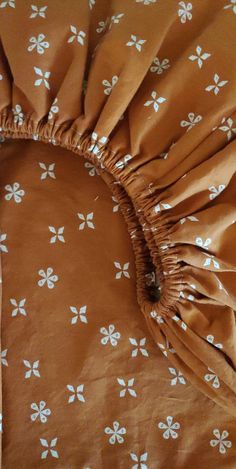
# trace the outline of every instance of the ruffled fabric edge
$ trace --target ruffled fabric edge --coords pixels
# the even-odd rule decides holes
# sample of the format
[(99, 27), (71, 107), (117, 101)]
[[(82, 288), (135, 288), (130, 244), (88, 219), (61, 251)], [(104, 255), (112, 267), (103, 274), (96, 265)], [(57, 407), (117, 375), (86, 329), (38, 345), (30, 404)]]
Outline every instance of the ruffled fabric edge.
[[(229, 357), (223, 352), (201, 337), (182, 320), (180, 311), (182, 298), (180, 293), (187, 290), (183, 266), (178, 256), (178, 250), (171, 237), (174, 226), (169, 214), (170, 210), (160, 211), (161, 196), (152, 185), (147, 184), (147, 179), (142, 177), (142, 170), (133, 170), (132, 163), (128, 165), (129, 155), (120, 155), (109, 148), (108, 139), (93, 132), (78, 133), (70, 122), (58, 126), (43, 120), (36, 122), (26, 116), (21, 127), (15, 122), (11, 113), (3, 113), (0, 117), (0, 133), (7, 138), (17, 138), (38, 140), (63, 147), (85, 158), (95, 166), (119, 202), (128, 227), (134, 251), (136, 267), (137, 299), (151, 333), (159, 348), (182, 373), (201, 391), (231, 414), (236, 416), (236, 375), (234, 366)], [(158, 285), (151, 282), (151, 289), (147, 284), (146, 279), (154, 267)], [(165, 209), (172, 209), (166, 205)]]

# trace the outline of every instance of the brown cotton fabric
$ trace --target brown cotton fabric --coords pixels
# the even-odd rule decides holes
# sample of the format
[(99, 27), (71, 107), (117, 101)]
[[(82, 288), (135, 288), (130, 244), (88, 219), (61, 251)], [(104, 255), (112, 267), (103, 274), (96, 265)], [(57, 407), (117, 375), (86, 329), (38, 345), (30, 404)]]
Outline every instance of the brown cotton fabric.
[(235, 222), (236, 218), (236, 141), (235, 78), (236, 0), (177, 1), (173, 0), (109, 0), (31, 2), (27, 0), (0, 0), (0, 192), (0, 244), (2, 279), (1, 325), (2, 467), (8, 469), (41, 467), (75, 469), (108, 469), (236, 468), (236, 372), (235, 328), (236, 278)]

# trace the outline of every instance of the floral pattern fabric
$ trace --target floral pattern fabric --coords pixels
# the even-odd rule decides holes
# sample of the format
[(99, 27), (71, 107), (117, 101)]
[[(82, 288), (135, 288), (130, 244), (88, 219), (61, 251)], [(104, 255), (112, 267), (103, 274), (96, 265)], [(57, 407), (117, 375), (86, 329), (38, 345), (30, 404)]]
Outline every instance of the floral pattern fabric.
[(0, 244), (2, 280), (1, 325), (2, 467), (57, 467), (89, 469), (108, 468), (141, 468), (235, 467), (236, 374), (235, 369), (235, 277), (236, 261), (234, 245), (236, 212), (235, 197), (235, 88), (236, 84), (232, 66), (235, 60), (235, 0), (179, 1), (172, 0), (84, 1), (80, 3), (70, 0), (62, 5), (60, 1), (34, 5), (29, 1), (0, 1), (1, 48), (0, 55)]

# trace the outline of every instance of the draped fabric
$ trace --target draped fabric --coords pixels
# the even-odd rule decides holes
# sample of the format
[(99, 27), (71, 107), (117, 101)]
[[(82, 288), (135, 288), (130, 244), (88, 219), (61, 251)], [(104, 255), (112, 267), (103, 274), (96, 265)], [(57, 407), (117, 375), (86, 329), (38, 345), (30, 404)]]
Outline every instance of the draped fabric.
[[(234, 0), (194, 0), (190, 2), (171, 0), (99, 0), (38, 2), (3, 0), (0, 4), (0, 145), (2, 304), (1, 318), (2, 344), (3, 467), (39, 467), (44, 462), (50, 467), (80, 468), (137, 467), (235, 467), (233, 432), (236, 414), (236, 343), (235, 339), (236, 263), (235, 236), (236, 206), (235, 174), (236, 162), (236, 77), (235, 73), (236, 5)], [(195, 446), (194, 439), (199, 435), (198, 424), (207, 413), (209, 420), (207, 430)], [(136, 379), (144, 393), (143, 402), (134, 388)], [(172, 376), (166, 389), (166, 369)], [(112, 395), (113, 380), (120, 389)], [(172, 391), (185, 386), (189, 390), (183, 391)], [(188, 433), (181, 441), (181, 431)], [(149, 340), (152, 354), (146, 346)]]

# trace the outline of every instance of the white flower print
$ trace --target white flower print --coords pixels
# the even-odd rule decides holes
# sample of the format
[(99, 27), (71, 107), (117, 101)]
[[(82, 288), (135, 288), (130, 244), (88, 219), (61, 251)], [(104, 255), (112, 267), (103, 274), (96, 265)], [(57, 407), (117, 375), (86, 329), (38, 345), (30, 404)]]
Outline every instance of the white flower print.
[(224, 6), (224, 9), (232, 9), (233, 13), (236, 14), (236, 0), (230, 0), (231, 3)]
[(219, 451), (221, 454), (225, 454), (226, 452), (226, 448), (230, 448), (232, 447), (232, 443), (230, 440), (226, 440), (226, 439), (229, 435), (228, 431), (224, 430), (223, 431), (221, 435), (219, 429), (215, 429), (213, 430), (213, 434), (216, 438), (217, 439), (210, 440), (210, 445), (213, 447), (217, 447), (215, 446), (219, 445)]
[(104, 21), (100, 21), (98, 24), (99, 27), (97, 27), (96, 32), (99, 33), (103, 33), (101, 32), (105, 31), (106, 28), (109, 21), (109, 18), (108, 18)]
[(74, 315), (71, 320), (71, 324), (73, 324), (73, 325), (77, 323), (78, 319), (79, 318), (82, 323), (88, 323), (88, 321), (86, 315), (87, 306), (85, 305), (81, 307), (80, 308), (79, 312), (75, 306), (70, 306), (70, 309), (71, 311)]
[(126, 428), (122, 427), (120, 427), (120, 425), (118, 421), (114, 421), (113, 424), (113, 428), (107, 427), (104, 430), (105, 434), (110, 435), (111, 435), (109, 439), (109, 443), (113, 445), (114, 443), (115, 445), (116, 441), (120, 444), (124, 443), (124, 439), (122, 435), (126, 434)]
[(124, 388), (120, 391), (120, 396), (121, 398), (125, 396), (127, 391), (132, 397), (137, 397), (136, 391), (133, 388), (134, 382), (134, 378), (128, 379), (127, 384), (126, 381), (122, 378), (117, 378), (118, 383)]
[(223, 184), (222, 184), (217, 187), (213, 186), (211, 186), (208, 188), (211, 193), (210, 192), (209, 199), (212, 200), (218, 196), (219, 196), (221, 192), (225, 189), (225, 185)]
[(45, 41), (45, 35), (41, 33), (41, 34), (38, 35), (38, 37), (34, 37), (34, 36), (29, 39), (30, 45), (29, 45), (27, 50), (30, 52), (36, 49), (37, 53), (40, 54), (44, 54), (45, 50), (49, 48), (49, 42)]
[(85, 162), (84, 165), (86, 169), (87, 167), (89, 176), (94, 177), (92, 176), (99, 175), (99, 171), (97, 170), (96, 166), (92, 164), (89, 162)]
[(173, 422), (173, 417), (171, 416), (167, 416), (166, 421), (168, 423), (159, 422), (158, 424), (158, 428), (165, 430), (163, 434), (163, 438), (165, 439), (169, 439), (170, 437), (174, 439), (178, 438), (178, 433), (174, 430), (176, 430), (180, 429), (180, 425), (179, 422)]
[(159, 104), (161, 104), (166, 101), (166, 98), (159, 96), (158, 98), (157, 95), (156, 91), (152, 91), (151, 94), (152, 100), (149, 100), (144, 103), (144, 107), (145, 105), (146, 107), (152, 105), (155, 112), (157, 112), (159, 109)]
[(218, 389), (220, 386), (219, 378), (218, 377), (215, 373), (211, 368), (208, 368), (208, 370), (210, 373), (205, 374), (204, 379), (207, 382), (211, 382), (212, 386), (216, 389)]
[(201, 68), (205, 60), (207, 60), (211, 55), (210, 53), (204, 52), (203, 54), (202, 49), (199, 45), (196, 48), (196, 55), (193, 54), (188, 57), (189, 59), (190, 60), (194, 62), (195, 61), (197, 61), (198, 67)]
[(113, 201), (115, 205), (113, 206), (112, 210), (115, 214), (116, 211), (117, 213), (119, 209), (119, 205), (120, 206), (118, 201), (116, 197), (114, 196), (112, 196), (112, 201)]
[(0, 233), (0, 252), (4, 252), (7, 253), (8, 251), (8, 249), (6, 245), (2, 243), (5, 242), (6, 238), (7, 238), (7, 234), (5, 233)]
[(112, 324), (110, 324), (107, 330), (105, 327), (101, 327), (100, 329), (100, 333), (104, 335), (104, 336), (101, 340), (102, 345), (106, 345), (109, 341), (113, 347), (117, 346), (118, 342), (119, 338), (120, 340), (121, 335), (119, 332), (115, 331), (115, 326)]
[(183, 224), (188, 220), (192, 222), (194, 222), (199, 221), (197, 217), (193, 216), (186, 216), (188, 217), (184, 217), (180, 219), (180, 224)]
[(209, 248), (207, 247), (211, 244), (212, 240), (209, 238), (208, 237), (205, 241), (204, 239), (200, 237), (196, 237), (195, 240), (195, 244), (200, 247), (207, 249)]
[(120, 170), (125, 168), (128, 164), (128, 163), (132, 158), (132, 156), (128, 154), (126, 155), (115, 164), (116, 168), (120, 169)]
[(55, 235), (50, 238), (50, 243), (56, 243), (57, 240), (63, 243), (65, 243), (65, 240), (63, 235), (64, 231), (64, 226), (60, 227), (57, 230), (55, 227), (51, 226), (49, 226), (49, 231)]
[(148, 469), (148, 467), (145, 463), (147, 462), (148, 454), (146, 451), (145, 453), (141, 454), (140, 457), (136, 454), (134, 453), (130, 453), (130, 458), (131, 456), (132, 462), (133, 460), (136, 464), (133, 465), (131, 469)]
[(114, 15), (113, 16), (112, 14), (109, 26), (109, 28), (110, 30), (113, 24), (117, 24), (121, 21), (119, 20), (125, 15), (122, 13)]
[(6, 8), (4, 7), (8, 6), (12, 8), (15, 8), (15, 0), (6, 0), (2, 2), (1, 1), (0, 8)]
[(7, 353), (8, 349), (4, 349), (6, 350), (1, 351), (1, 364), (4, 366), (8, 366), (7, 358), (5, 357), (7, 357)]
[(40, 373), (38, 369), (39, 365), (39, 360), (35, 361), (31, 366), (31, 363), (27, 360), (23, 360), (24, 365), (30, 370), (26, 371), (25, 376), (26, 379), (30, 378), (32, 374), (37, 377), (40, 377)]
[(39, 162), (39, 167), (45, 171), (41, 174), (40, 179), (43, 180), (47, 178), (48, 177), (55, 179), (56, 179), (55, 172), (54, 174), (55, 163), (50, 164), (48, 167), (43, 162)]
[(148, 352), (145, 347), (146, 342), (146, 338), (145, 337), (141, 339), (140, 338), (139, 342), (134, 338), (129, 338), (129, 343), (135, 347), (132, 351), (131, 354), (132, 357), (137, 357), (139, 351), (143, 356), (147, 357), (149, 356)]
[(46, 459), (49, 453), (54, 458), (59, 458), (59, 456), (57, 450), (56, 451), (55, 447), (57, 443), (57, 438), (52, 439), (50, 443), (45, 439), (44, 438), (40, 438), (41, 445), (45, 448), (48, 448), (42, 452), (41, 455), (41, 459)]
[(142, 45), (147, 41), (143, 39), (138, 39), (136, 35), (131, 34), (130, 42), (129, 40), (126, 44), (126, 46), (132, 47), (133, 46), (140, 52), (142, 49)]
[(75, 401), (76, 397), (81, 402), (85, 402), (85, 399), (83, 395), (84, 389), (84, 384), (81, 384), (76, 387), (76, 391), (73, 385), (67, 385), (67, 388), (72, 394), (69, 396), (68, 403), (71, 403)]
[(19, 300), (19, 302), (16, 301), (16, 299), (10, 299), (10, 303), (14, 306), (14, 310), (13, 308), (11, 316), (13, 317), (17, 316), (18, 313), (24, 316), (28, 315), (26, 313), (25, 306), (26, 298)]
[(103, 86), (107, 87), (104, 89), (104, 93), (107, 95), (109, 95), (111, 92), (113, 88), (116, 84), (118, 81), (118, 76), (114, 75), (112, 78), (111, 83), (107, 80), (103, 80), (102, 82)]
[(89, 8), (92, 9), (95, 4), (95, 1), (97, 0), (88, 0), (89, 2)]
[[(156, 311), (152, 311), (151, 310), (150, 315), (158, 324), (163, 324), (164, 322), (164, 321), (163, 317), (157, 314)], [(160, 288), (159, 289), (160, 291)]]
[(175, 377), (171, 378), (171, 386), (177, 385), (178, 383), (183, 385), (186, 384), (185, 378), (183, 376), (181, 372), (176, 370), (175, 368), (169, 367), (169, 372)]
[(16, 203), (20, 203), (22, 202), (22, 198), (25, 194), (25, 192), (24, 190), (20, 188), (20, 184), (18, 182), (14, 182), (12, 186), (8, 184), (8, 185), (5, 186), (5, 190), (9, 193), (5, 195), (5, 199), (8, 201), (10, 201), (13, 197), (13, 199)]
[(35, 74), (39, 76), (41, 78), (36, 79), (34, 83), (34, 86), (39, 86), (42, 84), (49, 90), (50, 90), (50, 86), (48, 80), (50, 76), (51, 72), (48, 71), (44, 72), (39, 68), (34, 66), (34, 68)]
[(3, 431), (3, 422), (2, 424), (3, 420), (3, 417), (1, 412), (0, 415), (0, 433), (4, 432)]
[[(175, 315), (173, 315), (172, 318), (174, 321), (178, 323), (178, 324), (182, 329), (186, 331), (187, 329), (187, 324), (183, 321), (181, 320), (179, 316)], [(190, 301), (194, 301), (194, 296), (192, 295), (188, 295), (187, 298)], [(179, 294), (179, 297), (185, 298), (185, 295), (183, 291), (182, 290)], [(173, 353), (175, 353), (174, 348), (172, 351), (170, 348), (169, 352), (170, 351)], [(164, 355), (166, 354), (163, 351)]]
[(36, 421), (38, 417), (41, 423), (46, 423), (47, 421), (47, 417), (51, 415), (51, 410), (48, 408), (46, 408), (46, 402), (44, 401), (40, 401), (39, 404), (33, 403), (31, 405), (31, 409), (35, 411), (35, 412), (31, 414), (31, 420), (34, 421)]
[(191, 130), (194, 126), (202, 120), (202, 116), (200, 115), (196, 115), (193, 113), (189, 113), (188, 116), (189, 121), (185, 120), (182, 120), (180, 123), (181, 127), (187, 127), (187, 131)]
[(143, 3), (144, 5), (148, 5), (156, 3), (157, 0), (136, 0), (136, 3)]
[(165, 210), (172, 208), (171, 207), (171, 205), (167, 203), (159, 203), (161, 204), (157, 204), (154, 208), (154, 212), (157, 213), (161, 212), (163, 208)]
[(169, 352), (172, 353), (176, 353), (174, 348), (170, 347), (172, 346), (170, 345), (168, 340), (166, 338), (165, 345), (160, 343), (157, 344), (161, 350), (164, 356), (167, 357)]
[(215, 95), (217, 95), (222, 87), (226, 85), (229, 82), (226, 80), (218, 81), (220, 80), (219, 75), (215, 73), (214, 76), (214, 85), (209, 85), (204, 89), (209, 92), (213, 91)]
[(31, 5), (32, 12), (30, 16), (30, 18), (36, 18), (38, 16), (42, 18), (46, 18), (46, 12), (45, 14), (47, 7), (48, 6), (45, 6), (39, 7), (35, 5)]
[[(194, 301), (194, 296), (192, 295), (191, 294), (186, 296), (184, 292), (182, 291), (180, 291), (179, 294), (179, 298), (186, 298), (190, 301)], [(177, 315), (176, 318), (178, 318), (177, 320), (179, 321), (179, 317)], [(171, 317), (175, 320), (174, 318), (176, 317), (174, 316), (175, 317)], [(184, 328), (183, 326), (182, 328)]]
[[(224, 132), (227, 132), (227, 137), (228, 141), (232, 138), (235, 133), (236, 135), (236, 125), (233, 120), (230, 118), (226, 119), (224, 116), (221, 122), (222, 125), (218, 129)], [(235, 124), (235, 127), (232, 126), (234, 126)]]
[(215, 339), (213, 335), (207, 335), (206, 340), (211, 344), (220, 349), (223, 349), (223, 345), (220, 343), (215, 343)]
[(187, 20), (189, 20), (189, 22), (192, 18), (192, 12), (191, 14), (192, 9), (192, 5), (190, 2), (186, 3), (184, 1), (180, 1), (179, 3), (179, 7), (180, 7), (178, 11), (178, 15), (180, 18), (181, 23), (186, 23)]
[(205, 257), (206, 255), (207, 257), (205, 260), (203, 265), (206, 267), (208, 266), (212, 266), (210, 265), (213, 264), (213, 266), (215, 269), (219, 269), (220, 267), (219, 262), (213, 257), (215, 256), (205, 253)]
[(116, 279), (120, 279), (122, 276), (122, 275), (127, 278), (131, 278), (130, 277), (128, 270), (129, 266), (129, 262), (124, 263), (123, 266), (118, 262), (116, 261), (115, 260), (114, 264), (117, 269), (119, 269), (119, 272), (117, 272), (115, 277)]
[(14, 122), (18, 124), (20, 127), (23, 123), (24, 119), (24, 114), (23, 114), (21, 106), (18, 104), (16, 104), (14, 108), (12, 110), (14, 117)]
[(70, 28), (70, 29), (73, 34), (74, 35), (70, 36), (67, 42), (70, 43), (71, 43), (76, 39), (79, 44), (84, 45), (84, 39), (86, 35), (86, 33), (85, 32), (80, 30), (79, 33), (75, 26), (71, 25)]
[(52, 104), (49, 111), (48, 118), (49, 120), (53, 119), (54, 115), (55, 114), (59, 112), (58, 99), (59, 98), (55, 98), (55, 99)]
[(45, 285), (46, 284), (49, 289), (53, 289), (55, 285), (53, 284), (58, 281), (58, 276), (54, 274), (53, 276), (53, 269), (52, 267), (48, 267), (46, 271), (42, 270), (42, 269), (38, 271), (38, 274), (43, 278), (38, 281), (38, 285), (41, 287)]
[(153, 63), (151, 67), (150, 66), (150, 71), (159, 75), (163, 73), (164, 71), (170, 67), (170, 64), (169, 59), (166, 58), (161, 61), (160, 60), (160, 59), (156, 57), (153, 61)]
[(93, 132), (91, 138), (91, 139), (93, 142), (89, 148), (88, 147), (88, 151), (90, 151), (96, 155), (97, 155), (98, 160), (99, 159), (101, 155), (101, 147), (107, 143), (109, 137), (103, 136), (99, 138), (96, 132)]
[(82, 220), (82, 223), (80, 223), (79, 228), (79, 230), (83, 230), (85, 227), (86, 226), (91, 229), (93, 229), (95, 228), (92, 219), (93, 221), (93, 212), (91, 212), (86, 215), (79, 213), (77, 214), (80, 220)]

